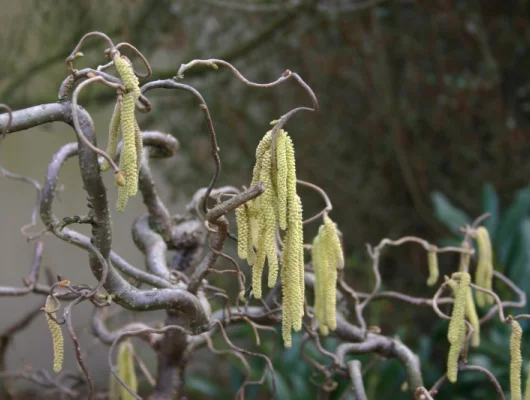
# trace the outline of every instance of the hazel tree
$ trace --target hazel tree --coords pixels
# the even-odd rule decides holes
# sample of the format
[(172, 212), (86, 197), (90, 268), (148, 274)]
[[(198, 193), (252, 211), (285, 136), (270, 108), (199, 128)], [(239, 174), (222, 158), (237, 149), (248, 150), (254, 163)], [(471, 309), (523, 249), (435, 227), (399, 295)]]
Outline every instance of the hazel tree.
[[(139, 382), (148, 381), (152, 389), (145, 395), (150, 399), (179, 399), (183, 391), (186, 367), (200, 349), (205, 347), (215, 354), (236, 356), (247, 374), (236, 396), (245, 399), (248, 385), (263, 384), (267, 378), (272, 383), (270, 396), (275, 397), (276, 387), (273, 363), (268, 356), (237, 346), (226, 331), (229, 325), (250, 324), (259, 344), (260, 332), (281, 326), (281, 346), (292, 347), (292, 331), (301, 331), (303, 344), (312, 343), (327, 363), (322, 363), (301, 350), (305, 359), (321, 377), (320, 388), (323, 393), (334, 391), (337, 378), (348, 377), (356, 399), (367, 399), (359, 355), (368, 354), (397, 359), (402, 366), (411, 399), (435, 399), (441, 384), (457, 384), (460, 374), (475, 370), (486, 375), (501, 400), (505, 393), (490, 370), (467, 362), (467, 354), (480, 344), (480, 328), (495, 317), (512, 327), (510, 378), (511, 399), (521, 399), (521, 341), (523, 332), (517, 320), (529, 315), (505, 315), (506, 310), (526, 307), (526, 294), (493, 267), (489, 233), (481, 224), (487, 215), (462, 228), (464, 239), (460, 247), (439, 247), (413, 235), (393, 240), (386, 238), (375, 246), (368, 246), (375, 283), (369, 294), (357, 291), (344, 279), (345, 260), (340, 227), (331, 219), (332, 203), (323, 189), (296, 176), (296, 140), (284, 129), (294, 113), (319, 110), (317, 99), (310, 87), (298, 74), (287, 70), (271, 83), (253, 83), (229, 63), (218, 59), (194, 60), (180, 66), (174, 77), (140, 83), (152, 75), (148, 60), (131, 43), (115, 43), (102, 32), (91, 32), (82, 37), (66, 61), (67, 76), (58, 89), (58, 101), (14, 111), (4, 104), (0, 120), (2, 138), (54, 121), (71, 125), (77, 140), (61, 147), (51, 158), (43, 183), (0, 168), (1, 175), (33, 185), (38, 195), (31, 224), (21, 230), (34, 244), (34, 258), (23, 287), (0, 286), (0, 297), (34, 295), (42, 298), (42, 309), (32, 310), (0, 335), (0, 378), (4, 383), (2, 396), (13, 397), (11, 383), (15, 380), (29, 380), (53, 395), (68, 398), (140, 399)], [(204, 98), (195, 88), (183, 83), (185, 72), (193, 68), (226, 69), (246, 85), (258, 89), (270, 88), (291, 80), (303, 88), (311, 101), (311, 107), (300, 106), (276, 118), (257, 146), (250, 185), (235, 181), (234, 186), (217, 186), (221, 171), (221, 158), (213, 121)], [(176, 138), (163, 132), (143, 130), (135, 114), (152, 112), (151, 93), (154, 89), (176, 90), (192, 96), (205, 118), (214, 170), (211, 181), (193, 195), (184, 217), (173, 216), (159, 196), (149, 166), (149, 158), (174, 156), (179, 146)], [(418, 357), (406, 344), (370, 325), (365, 317), (367, 307), (381, 298), (432, 309), (434, 314), (447, 322), (447, 372), (427, 390)], [(437, 290), (430, 299), (381, 289), (380, 259), (390, 247), (417, 244), (425, 250), (429, 268), (427, 285)], [(42, 312), (46, 317), (54, 353), (53, 370), (7, 368), (4, 357), (11, 339)], [(45, 233), (86, 251), (93, 282), (73, 282), (66, 275), (42, 284), (40, 277)], [(76, 306), (85, 301), (92, 305), (91, 330), (102, 346), (108, 346), (108, 363), (112, 376), (108, 388), (98, 391), (95, 387), (71, 318)], [(128, 198), (140, 194), (147, 210), (132, 223), (133, 241), (145, 257), (145, 268), (130, 264), (112, 248), (112, 214), (126, 209)], [(86, 215), (58, 216), (53, 211), (59, 173), (65, 161), (76, 156), (88, 201)], [(109, 125), (106, 151), (98, 147), (91, 115), (78, 104), (81, 91), (92, 84), (101, 84), (116, 93), (116, 104)], [(132, 322), (111, 330), (107, 325), (109, 305), (116, 304), (122, 313), (164, 310), (167, 317), (159, 323)], [(102, 39), (109, 47), (101, 56), (102, 65), (79, 67), (83, 60), (82, 48), (87, 40)], [(297, 192), (301, 185), (321, 195), (325, 208), (311, 217), (303, 214), (303, 200)], [(440, 283), (437, 258), (444, 253), (460, 254), (460, 264)], [(149, 371), (134, 348), (138, 340), (146, 342), (156, 358), (156, 371)], [(80, 372), (62, 370), (65, 340), (72, 341)], [(211, 274), (222, 274), (222, 280), (237, 282), (238, 292), (230, 293), (206, 281)], [(259, 380), (252, 381), (249, 357), (262, 358), (266, 366)], [(503, 301), (493, 290), (495, 282), (503, 282), (517, 298)], [(224, 252), (228, 240), (236, 241), (239, 261)], [(114, 175), (115, 188), (106, 188), (101, 175), (110, 169)], [(338, 343), (331, 352), (321, 344), (323, 336), (337, 337)], [(38, 215), (46, 229), (36, 236), (26, 229), (35, 225)], [(304, 237), (304, 227), (312, 223), (319, 227), (315, 238)], [(88, 224), (92, 229), (89, 237), (72, 228), (77, 224)], [(221, 337), (230, 350), (221, 350), (214, 347), (213, 337)], [(107, 190), (117, 190), (117, 204), (108, 205)], [(224, 298), (222, 307), (214, 308), (212, 295)], [(141, 61), (146, 72), (139, 73), (132, 64)], [(219, 270), (220, 259), (232, 267)], [(266, 290), (262, 284), (263, 272), (267, 271)], [(170, 252), (179, 255), (168, 262)], [(121, 53), (125, 50), (131, 54), (131, 60)], [(229, 224), (235, 216), (236, 226)]]

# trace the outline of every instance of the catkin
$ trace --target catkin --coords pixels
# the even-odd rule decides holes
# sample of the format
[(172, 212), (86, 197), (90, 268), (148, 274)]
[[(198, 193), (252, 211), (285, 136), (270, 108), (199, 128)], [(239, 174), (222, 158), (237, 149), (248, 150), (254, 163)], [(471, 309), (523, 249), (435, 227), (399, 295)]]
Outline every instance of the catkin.
[(135, 128), (135, 122), (134, 109), (135, 105), (133, 97), (129, 94), (124, 95), (123, 104), (121, 110), (121, 126), (123, 138), (123, 143), (120, 158), (123, 158), (123, 171), (125, 175), (127, 191), (128, 196), (133, 196), (137, 194), (138, 180), (138, 169), (136, 149)]
[(471, 279), (469, 273), (455, 273), (452, 278), (460, 278), (458, 283), (452, 280), (448, 281), (450, 286), (454, 292), (454, 304), (448, 330), (448, 340), (450, 344), (450, 348), (448, 356), (447, 367), (447, 372), (448, 380), (453, 383), (457, 382), (458, 366), (458, 362), (461, 350), (464, 343), (466, 333), (465, 324), (465, 312), (467, 295)]
[[(59, 324), (57, 324), (46, 312), (46, 317), (49, 329), (52, 335), (54, 356), (53, 369), (55, 373), (61, 371), (63, 362), (64, 354), (64, 340), (61, 328)], [(53, 296), (48, 296), (45, 305), (45, 311), (49, 312), (55, 309), (55, 302)], [(52, 312), (52, 316), (56, 318), (56, 314)]]
[[(109, 135), (106, 153), (108, 154), (111, 159), (115, 158), (118, 144), (119, 140), (120, 130), (121, 101), (119, 99), (116, 103), (111, 119), (109, 129)], [(102, 172), (107, 171), (110, 167), (110, 163), (104, 159), (100, 169)]]
[(471, 340), (471, 345), (474, 347), (478, 347), (480, 344), (480, 324), (474, 300), (470, 286), (467, 290), (466, 298), (465, 311), (466, 316), (473, 329), (472, 339)]
[(138, 79), (134, 73), (133, 67), (130, 61), (127, 57), (118, 55), (113, 58), (113, 60), (116, 68), (120, 76), (125, 87), (129, 92), (133, 93), (135, 102), (140, 96), (141, 92)]
[(270, 130), (262, 139), (258, 145), (256, 151), (256, 163), (253, 170), (253, 177), (251, 182), (251, 186), (253, 186), (259, 182), (260, 178), (262, 162), (265, 152), (269, 150), (272, 142), (272, 136)]
[(280, 229), (285, 230), (287, 229), (287, 208), (288, 202), (287, 191), (288, 170), (286, 148), (286, 134), (282, 129), (278, 135), (276, 142), (276, 162), (277, 166), (276, 177), (276, 181), (278, 197), (278, 220)]
[(332, 220), (326, 214), (324, 217), (324, 224), (320, 227), (316, 238), (314, 239), (312, 249), (312, 257), (313, 267), (315, 274), (315, 316), (319, 323), (320, 331), (324, 336), (330, 330), (334, 331), (336, 328), (336, 293), (337, 269), (342, 269), (344, 265), (343, 253), (336, 227)]
[(530, 361), (527, 365), (527, 377), (525, 385), (525, 391), (524, 400), (530, 400)]
[(436, 284), (438, 280), (439, 276), (439, 271), (437, 253), (434, 249), (432, 249), (428, 251), (428, 262), (429, 276), (427, 281), (427, 285), (432, 286)]
[[(116, 183), (118, 186), (118, 199), (116, 205), (117, 211), (124, 211), (126, 205), (129, 197), (136, 195), (138, 188), (138, 182), (139, 170), (142, 162), (143, 150), (143, 143), (140, 130), (135, 117), (135, 103), (141, 95), (141, 92), (138, 79), (135, 74), (131, 63), (126, 56), (116, 55), (113, 60), (117, 70), (127, 91), (118, 100), (110, 123), (109, 134), (109, 139), (107, 152), (111, 157), (115, 157), (120, 131), (121, 131), (123, 142), (120, 158), (120, 171), (124, 174), (116, 177)], [(102, 165), (101, 170), (106, 171), (111, 166), (105, 161)], [(124, 187), (122, 185), (124, 180)]]
[[(291, 346), (291, 330), (301, 330), (304, 311), (304, 268), (302, 206), (296, 191), (296, 169), (293, 143), (287, 133), (280, 129), (275, 144), (275, 163), (272, 159), (272, 131), (267, 132), (258, 145), (256, 151), (256, 162), (253, 169), (251, 185), (255, 185), (260, 181), (265, 185), (265, 192), (259, 197), (247, 203), (246, 218), (236, 209), (236, 219), (239, 234), (238, 255), (252, 266), (252, 285), (254, 297), (262, 298), (262, 275), (266, 260), (268, 264), (268, 286), (272, 288), (276, 283), (279, 271), (282, 278), (283, 309), (282, 326), (282, 334), (286, 348)], [(279, 266), (276, 245), (276, 233), (278, 225), (285, 233), (282, 257)]]
[(244, 204), (240, 206), (235, 209), (236, 218), (236, 222), (238, 230), (238, 254), (239, 258), (243, 259), (247, 259), (248, 243), (250, 234), (249, 229), (249, 221), (248, 217), (247, 208)]
[(513, 318), (511, 322), (512, 331), (510, 339), (510, 382), (511, 400), (521, 400), (521, 376), (522, 358), (521, 353), (522, 329), (519, 323)]
[[(118, 350), (118, 359), (117, 372), (121, 379), (136, 393), (138, 389), (138, 385), (133, 358), (133, 350), (131, 342), (127, 340), (120, 342)], [(132, 400), (136, 398), (122, 385), (119, 384), (119, 392), (122, 400)]]
[[(476, 231), (476, 238), (478, 249), (478, 263), (475, 275), (475, 284), (485, 289), (492, 290), (492, 285), (493, 268), (492, 263), (492, 252), (491, 243), (488, 231), (485, 227), (479, 227)], [(478, 291), (476, 293), (477, 306), (482, 307), (486, 304), (493, 304), (494, 300), (492, 297), (485, 293)]]

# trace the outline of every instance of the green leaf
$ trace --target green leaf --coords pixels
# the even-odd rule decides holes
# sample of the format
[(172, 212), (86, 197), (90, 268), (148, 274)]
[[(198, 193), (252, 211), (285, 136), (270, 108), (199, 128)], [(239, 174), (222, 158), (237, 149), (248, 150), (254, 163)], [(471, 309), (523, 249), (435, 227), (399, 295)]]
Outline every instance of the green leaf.
[[(274, 371), (275, 382), (276, 386), (276, 393), (275, 398), (280, 399), (287, 399), (291, 398), (290, 393), (289, 387), (286, 381), (283, 376)], [(266, 380), (268, 389), (269, 389), (269, 393), (273, 393), (272, 379), (269, 371), (266, 376)]]
[(485, 213), (489, 213), (491, 216), (484, 221), (483, 225), (489, 232), (492, 241), (495, 240), (495, 236), (499, 221), (499, 201), (498, 196), (494, 188), (491, 184), (487, 183), (483, 185), (482, 194), (482, 211)]
[(496, 235), (495, 246), (497, 250), (497, 255), (499, 260), (502, 264), (506, 264), (508, 260), (508, 255), (512, 247), (516, 242), (517, 238), (520, 234), (520, 222), (527, 215), (530, 210), (530, 187), (526, 187), (517, 192), (514, 200), (504, 214)]
[(458, 235), (462, 234), (457, 230), (463, 225), (472, 223), (470, 217), (463, 211), (454, 206), (444, 194), (436, 191), (431, 194), (431, 198), (433, 203), (436, 218), (450, 229), (454, 233)]
[(212, 399), (221, 398), (228, 398), (230, 395), (230, 393), (218, 385), (212, 380), (200, 376), (194, 375), (186, 375), (185, 385), (188, 391), (194, 392), (198, 392), (207, 396)]
[(518, 287), (526, 293), (530, 288), (528, 262), (530, 259), (530, 218), (526, 218), (521, 222), (520, 229), (521, 234), (520, 234), (517, 241), (514, 244), (513, 248), (518, 250), (513, 252), (513, 256), (509, 266), (508, 275), (511, 280), (517, 283)]

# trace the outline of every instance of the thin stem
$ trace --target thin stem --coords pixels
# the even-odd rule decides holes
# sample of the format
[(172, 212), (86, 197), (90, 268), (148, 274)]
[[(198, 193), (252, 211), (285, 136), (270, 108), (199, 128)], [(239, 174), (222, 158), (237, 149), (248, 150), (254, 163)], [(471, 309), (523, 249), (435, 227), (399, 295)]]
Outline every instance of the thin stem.
[(332, 211), (333, 207), (331, 202), (327, 194), (323, 189), (316, 185), (302, 180), (296, 179), (296, 183), (300, 185), (305, 186), (316, 191), (321, 195), (325, 202), (325, 208), (317, 214), (304, 221), (303, 220), (303, 224), (307, 224), (319, 218), (319, 217)]
[(77, 136), (86, 146), (109, 162), (115, 174), (120, 173), (118, 166), (114, 162), (112, 158), (104, 151), (98, 148), (91, 143), (84, 135), (80, 126), (77, 110), (78, 108), (77, 99), (81, 90), (86, 86), (92, 83), (96, 82), (100, 82), (108, 86), (118, 90), (125, 90), (122, 85), (109, 82), (100, 76), (95, 76), (84, 81), (75, 89), (72, 98), (72, 114), (75, 130)]
[(199, 101), (199, 105), (206, 119), (208, 131), (210, 136), (211, 152), (215, 167), (214, 174), (209, 184), (202, 204), (203, 213), (208, 213), (207, 203), (211, 192), (215, 186), (219, 178), (221, 170), (221, 163), (219, 155), (219, 149), (212, 118), (211, 118), (207, 104), (201, 94), (195, 89), (196, 88), (167, 79), (169, 80), (161, 80), (148, 83), (142, 86), (141, 91), (142, 94), (152, 89), (158, 88), (184, 90), (194, 95)]
[(116, 51), (117, 50), (121, 47), (126, 47), (133, 51), (142, 61), (147, 70), (146, 74), (141, 74), (135, 71), (134, 72), (137, 77), (142, 79), (149, 78), (152, 74), (152, 69), (149, 63), (145, 57), (136, 47), (129, 43), (125, 42), (121, 42), (115, 46)]
[(72, 309), (78, 304), (87, 298), (80, 296), (69, 304), (64, 311), (64, 319), (66, 323), (67, 328), (73, 343), (77, 359), (80, 367), (85, 376), (88, 386), (88, 399), (91, 400), (93, 397), (94, 391), (94, 387), (92, 379), (84, 362), (81, 350), (78, 339), (73, 326), (71, 318)]
[(79, 55), (80, 50), (83, 44), (88, 38), (93, 37), (99, 37), (104, 39), (108, 43), (110, 48), (114, 49), (115, 47), (111, 39), (105, 34), (101, 32), (97, 31), (93, 31), (84, 35), (80, 40), (71, 53), (66, 59), (67, 66), (70, 72), (74, 72), (75, 70), (73, 67), (73, 62)]

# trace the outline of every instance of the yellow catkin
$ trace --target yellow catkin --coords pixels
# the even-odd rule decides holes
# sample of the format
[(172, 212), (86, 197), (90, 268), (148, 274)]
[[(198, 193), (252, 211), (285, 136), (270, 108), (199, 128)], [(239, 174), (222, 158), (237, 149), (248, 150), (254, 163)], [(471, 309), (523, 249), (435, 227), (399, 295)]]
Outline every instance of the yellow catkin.
[(313, 240), (312, 255), (313, 268), (315, 273), (315, 305), (314, 303), (315, 316), (319, 324), (319, 329), (322, 335), (327, 335), (329, 331), (328, 325), (329, 321), (327, 317), (328, 307), (327, 303), (329, 298), (328, 293), (330, 276), (328, 272), (330, 268), (329, 260), (326, 255), (325, 240), (322, 234), (323, 229), (320, 227), (318, 236)]
[(258, 249), (255, 262), (252, 268), (252, 282), (253, 294), (256, 299), (261, 299), (262, 295), (262, 275), (266, 256), (265, 249), (265, 235), (260, 235), (258, 243)]
[(118, 55), (114, 59), (114, 63), (117, 70), (127, 91), (132, 93), (135, 101), (139, 98), (141, 93), (138, 78), (135, 76), (132, 65), (130, 61), (127, 57)]
[(338, 269), (344, 269), (344, 257), (342, 247), (338, 233), (336, 225), (326, 214), (323, 219), (324, 221), (324, 228), (327, 241), (329, 256), (337, 270)]
[[(238, 251), (240, 257), (246, 256), (248, 264), (252, 266), (252, 284), (254, 297), (261, 298), (262, 294), (261, 283), (265, 260), (269, 263), (268, 287), (273, 287), (276, 283), (279, 271), (282, 278), (283, 309), (282, 328), (282, 336), (286, 347), (291, 347), (291, 330), (301, 330), (304, 311), (304, 263), (302, 205), (296, 191), (296, 170), (293, 143), (284, 130), (278, 133), (275, 150), (276, 164), (272, 159), (272, 131), (267, 132), (256, 149), (256, 163), (253, 170), (251, 185), (255, 185), (260, 181), (265, 185), (265, 192), (254, 200), (247, 203), (247, 218), (248, 232), (246, 243), (242, 243)], [(276, 234), (278, 225), (285, 232), (280, 270), (278, 263), (276, 244)], [(238, 219), (238, 226), (242, 223)]]
[(300, 199), (297, 194), (296, 189), (296, 166), (293, 142), (287, 134), (285, 138), (286, 144), (286, 154), (288, 174), (287, 177), (288, 221), (287, 236), (291, 249), (289, 256), (284, 265), (290, 264), (288, 268), (292, 271), (294, 296), (292, 305), (293, 309), (293, 328), (300, 331), (302, 323), (304, 299), (304, 265), (303, 242), (302, 208)]
[(267, 234), (266, 248), (265, 249), (268, 262), (269, 269), (268, 282), (268, 287), (273, 288), (277, 282), (277, 278), (279, 269), (278, 262), (278, 257), (275, 245), (275, 224), (273, 224), (273, 227), (268, 227), (269, 231)]
[(522, 358), (521, 353), (522, 329), (519, 323), (513, 318), (511, 322), (512, 331), (510, 339), (510, 382), (511, 400), (521, 400), (521, 376)]
[(263, 156), (265, 152), (270, 150), (272, 140), (271, 131), (266, 133), (266, 134), (259, 143), (256, 152), (256, 163), (253, 170), (253, 177), (251, 182), (251, 186), (252, 186), (258, 183), (260, 179), (261, 168)]
[[(118, 211), (124, 211), (127, 201), (127, 197), (136, 195), (138, 187), (138, 174), (141, 163), (143, 143), (142, 142), (141, 133), (135, 118), (135, 102), (139, 99), (141, 93), (138, 79), (135, 75), (130, 61), (124, 56), (118, 55), (114, 57), (114, 63), (117, 70), (127, 91), (122, 97), (119, 116), (120, 126), (123, 139), (123, 144), (120, 159), (120, 169), (123, 173), (125, 178), (125, 188), (118, 187), (118, 198), (116, 206)], [(109, 136), (109, 146), (114, 145)], [(113, 128), (113, 122), (111, 119), (111, 132)]]
[[(493, 268), (492, 263), (492, 251), (490, 238), (487, 229), (483, 227), (479, 227), (476, 231), (476, 238), (478, 250), (478, 263), (475, 276), (475, 284), (491, 291), (492, 285)], [(476, 294), (477, 306), (482, 307), (486, 304), (493, 304), (494, 300), (492, 297), (477, 290)]]
[(121, 152), (120, 159), (123, 159), (123, 171), (125, 175), (127, 191), (128, 196), (132, 196), (136, 195), (138, 186), (138, 170), (135, 133), (136, 126), (134, 113), (135, 103), (133, 97), (127, 94), (124, 97), (121, 109), (121, 126), (123, 138), (123, 144)]
[(275, 152), (276, 160), (276, 182), (278, 198), (278, 220), (280, 229), (285, 230), (287, 229), (287, 188), (288, 168), (286, 154), (286, 133), (282, 130), (280, 130), (276, 142), (276, 154)]
[(247, 259), (248, 243), (250, 238), (249, 223), (247, 209), (246, 205), (242, 205), (237, 207), (235, 211), (236, 217), (236, 221), (238, 232), (238, 254), (239, 258), (243, 259)]
[[(137, 392), (138, 388), (138, 384), (134, 366), (132, 343), (126, 340), (120, 343), (118, 350), (118, 359), (117, 372), (122, 380), (134, 391)], [(126, 390), (127, 389), (120, 384), (119, 389), (121, 400), (132, 400), (136, 398)]]
[[(468, 272), (469, 268), (470, 258), (470, 254), (468, 253), (461, 253), (460, 257), (459, 268), (459, 272)], [(466, 250), (470, 250), (470, 245), (468, 241), (464, 240), (461, 245), (462, 248)]]
[(312, 264), (315, 278), (314, 285), (314, 314), (319, 324), (319, 329), (322, 335), (327, 335), (328, 331), (324, 328), (326, 328), (324, 321), (323, 302), (322, 287), (326, 288), (325, 277), (322, 273), (323, 265), (321, 261), (321, 256), (320, 235), (317, 235), (313, 241), (311, 252)]
[(289, 258), (289, 253), (291, 249), (287, 246), (287, 242), (290, 238), (286, 238), (284, 250), (282, 255), (283, 259), (283, 264), (280, 272), (282, 281), (282, 296), (283, 300), (282, 321), (282, 338), (284, 342), (284, 347), (290, 348), (292, 344), (291, 334), (293, 318), (292, 312), (293, 308), (292, 306), (294, 299), (294, 294), (292, 290), (292, 285), (289, 278), (290, 271), (286, 265), (285, 260)]
[[(119, 212), (123, 212), (125, 208), (128, 201), (128, 197), (127, 188), (125, 185), (117, 185), (118, 195), (117, 201), (116, 204), (116, 210)], [(120, 161), (119, 166), (120, 170), (123, 170), (123, 167), (125, 158), (120, 156)], [(122, 174), (124, 173), (120, 171)]]
[[(61, 328), (47, 313), (46, 315), (47, 323), (52, 336), (54, 356), (53, 368), (54, 372), (61, 372), (64, 356), (64, 340)], [(55, 302), (52, 296), (48, 296), (45, 305), (45, 311), (49, 312), (55, 309)], [(56, 318), (56, 314), (52, 312), (52, 316)]]
[(247, 241), (247, 261), (250, 266), (254, 265), (256, 261), (256, 253), (255, 248), (257, 248), (259, 240), (259, 232), (258, 213), (253, 201), (246, 203), (247, 207), (249, 238)]
[(135, 145), (136, 151), (137, 165), (137, 169), (138, 175), (142, 164), (143, 152), (143, 141), (141, 131), (135, 118), (134, 122), (135, 126)]
[(324, 223), (319, 229), (318, 234), (313, 243), (312, 254), (313, 266), (315, 273), (315, 315), (319, 323), (320, 330), (322, 334), (327, 334), (328, 330), (336, 330), (336, 292), (337, 270), (343, 268), (344, 264), (343, 252), (336, 226), (326, 214), (324, 217)]
[(326, 303), (326, 318), (329, 329), (333, 331), (336, 329), (336, 295), (337, 269), (342, 269), (344, 265), (344, 259), (339, 237), (337, 233), (336, 226), (330, 218), (325, 214), (322, 236), (323, 234), (323, 239), (322, 241), (327, 262), (327, 269)]
[(466, 298), (465, 313), (467, 318), (473, 329), (473, 333), (471, 341), (471, 345), (474, 347), (478, 347), (480, 344), (480, 324), (474, 300), (472, 293), (471, 288), (468, 288), (467, 291)]
[(437, 253), (435, 250), (432, 250), (428, 251), (428, 262), (429, 276), (427, 281), (427, 285), (432, 286), (436, 284), (438, 280), (439, 276), (439, 272), (438, 261)]
[(525, 385), (525, 391), (524, 400), (530, 400), (530, 361), (527, 365), (527, 377)]
[(272, 288), (276, 283), (278, 271), (278, 265), (275, 247), (276, 217), (277, 196), (272, 177), (272, 155), (270, 149), (263, 154), (262, 161), (262, 165), (260, 173), (260, 179), (266, 187), (265, 191), (259, 198), (260, 234), (264, 235), (263, 242), (264, 249), (258, 249), (258, 261), (261, 263), (260, 252), (264, 252), (263, 262), (267, 258), (269, 267), (268, 286)]
[[(116, 155), (117, 147), (119, 140), (120, 130), (120, 126), (121, 102), (119, 99), (116, 103), (111, 119), (109, 129), (109, 135), (106, 153), (113, 159)], [(101, 171), (107, 171), (110, 167), (110, 163), (106, 160), (104, 160), (101, 166)]]
[(454, 304), (448, 330), (448, 340), (450, 344), (450, 348), (448, 356), (447, 367), (447, 372), (448, 380), (453, 383), (457, 382), (458, 366), (458, 361), (462, 347), (464, 343), (466, 333), (465, 324), (465, 312), (467, 295), (471, 279), (469, 273), (453, 273), (453, 278), (460, 278), (458, 283), (451, 280), (449, 283), (454, 292)]

